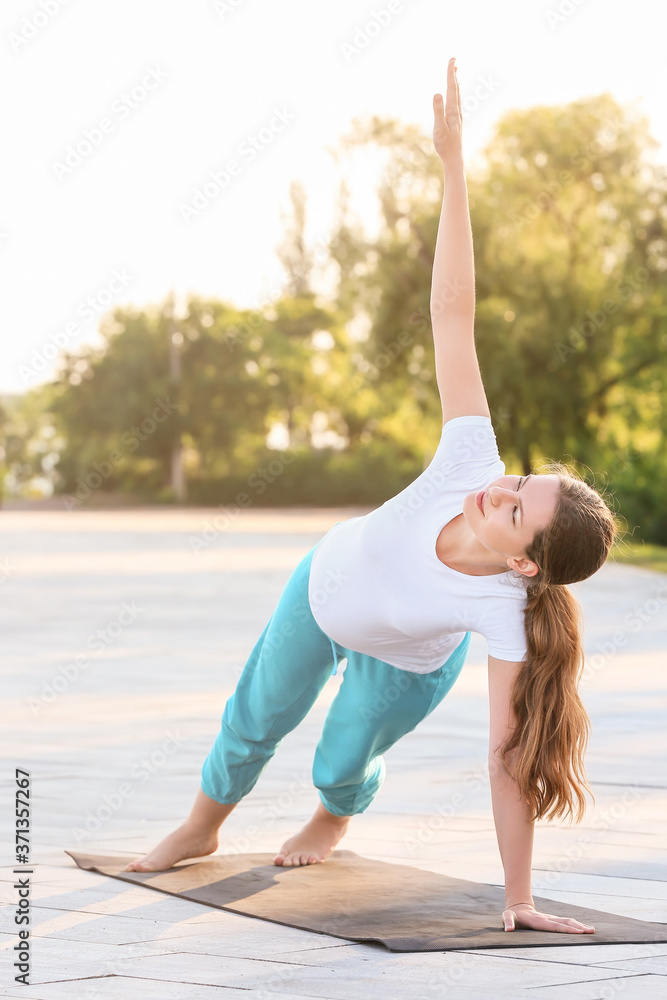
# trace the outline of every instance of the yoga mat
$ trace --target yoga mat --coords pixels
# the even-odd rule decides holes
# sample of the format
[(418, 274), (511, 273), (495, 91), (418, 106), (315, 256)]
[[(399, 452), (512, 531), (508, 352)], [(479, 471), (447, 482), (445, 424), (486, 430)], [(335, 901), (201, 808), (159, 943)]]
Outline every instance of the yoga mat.
[(667, 924), (640, 920), (534, 896), (535, 905), (539, 910), (574, 918), (595, 927), (595, 934), (570, 934), (519, 929), (505, 933), (501, 919), (505, 901), (503, 888), (463, 880), (406, 866), (367, 859), (349, 850), (335, 851), (324, 863), (288, 868), (273, 865), (271, 854), (218, 855), (201, 862), (182, 864), (168, 871), (147, 873), (122, 871), (125, 865), (137, 855), (99, 856), (67, 851), (79, 867), (221, 909), (356, 942), (378, 942), (395, 952), (443, 951), (462, 949), (667, 942)]

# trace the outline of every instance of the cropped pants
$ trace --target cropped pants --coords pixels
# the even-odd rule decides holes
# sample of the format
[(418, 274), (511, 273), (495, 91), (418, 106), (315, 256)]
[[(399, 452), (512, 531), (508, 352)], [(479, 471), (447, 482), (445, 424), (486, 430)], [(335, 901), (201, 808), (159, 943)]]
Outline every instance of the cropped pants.
[(469, 632), (442, 667), (423, 675), (401, 670), (381, 660), (337, 645), (319, 628), (309, 607), (308, 584), (313, 549), (303, 558), (290, 577), (273, 614), (247, 660), (235, 690), (225, 705), (220, 732), (203, 766), (201, 788), (208, 797), (220, 803), (237, 803), (252, 789), (283, 738), (303, 720), (341, 659), (348, 658), (342, 681), (329, 709), (315, 753), (312, 772), (313, 782), (327, 811), (342, 816), (365, 812), (384, 782), (386, 770), (382, 755), (404, 735), (412, 731), (444, 698), (462, 670), (470, 640)]

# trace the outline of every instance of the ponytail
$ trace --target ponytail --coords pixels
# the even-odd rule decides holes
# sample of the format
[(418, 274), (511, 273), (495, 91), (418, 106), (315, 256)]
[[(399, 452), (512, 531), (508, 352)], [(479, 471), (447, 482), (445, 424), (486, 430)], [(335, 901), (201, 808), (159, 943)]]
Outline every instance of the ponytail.
[(554, 470), (560, 481), (559, 501), (553, 519), (546, 529), (537, 533), (525, 553), (538, 567), (538, 574), (529, 580), (524, 618), (527, 650), (526, 659), (516, 678), (511, 699), (517, 726), (500, 749), (501, 760), (516, 782), (535, 819), (569, 816), (579, 823), (586, 809), (585, 790), (595, 800), (584, 772), (584, 756), (590, 731), (590, 721), (577, 690), (584, 664), (581, 608), (566, 584), (589, 578), (605, 561), (615, 536), (615, 519), (600, 494), (559, 465)]
[(528, 588), (525, 612), (525, 626), (528, 651), (525, 662), (516, 679), (512, 699), (516, 728), (501, 749), (501, 758), (512, 774), (535, 819), (551, 819), (570, 814), (578, 823), (584, 815), (586, 804), (584, 789), (594, 797), (585, 777), (584, 757), (590, 730), (590, 721), (577, 690), (583, 666), (583, 653), (581, 639), (581, 610), (570, 590), (564, 585), (535, 585)]

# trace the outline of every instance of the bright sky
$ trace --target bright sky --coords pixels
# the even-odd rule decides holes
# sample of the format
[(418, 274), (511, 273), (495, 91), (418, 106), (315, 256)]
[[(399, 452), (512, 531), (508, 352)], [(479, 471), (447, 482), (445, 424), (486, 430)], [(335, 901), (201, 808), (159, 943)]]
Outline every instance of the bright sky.
[[(313, 244), (331, 233), (339, 173), (330, 153), (355, 117), (392, 116), (432, 131), (432, 93), (443, 90), (448, 57), (456, 55), (464, 105), (464, 147), (468, 158), (488, 140), (495, 121), (509, 108), (566, 102), (608, 91), (622, 104), (637, 103), (663, 147), (658, 156), (667, 161), (667, 116), (663, 78), (665, 14), (657, 0), (480, 0), (455, 4), (434, 0), (319, 0), (94, 0), (5, 0), (0, 11), (3, 158), (0, 248), (3, 288), (0, 304), (0, 392), (19, 392), (50, 377), (57, 341), (70, 347), (95, 340), (98, 316), (116, 303), (159, 303), (171, 288), (225, 299), (239, 306), (259, 306), (278, 293), (286, 279), (276, 256), (291, 180), (301, 180), (308, 195), (308, 233)], [(353, 204), (372, 225), (375, 208), (372, 171), (361, 166), (353, 178)]]

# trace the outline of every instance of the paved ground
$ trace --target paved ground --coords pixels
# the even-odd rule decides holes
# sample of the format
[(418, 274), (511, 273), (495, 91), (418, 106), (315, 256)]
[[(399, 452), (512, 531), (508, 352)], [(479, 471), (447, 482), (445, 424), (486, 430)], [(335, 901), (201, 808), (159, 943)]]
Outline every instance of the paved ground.
[[(182, 820), (198, 786), (199, 771), (243, 662), (296, 562), (333, 523), (358, 511), (246, 511), (226, 524), (217, 510), (136, 512), (5, 512), (0, 515), (0, 607), (4, 704), (2, 794), (10, 808), (15, 766), (32, 771), (34, 876), (31, 987), (14, 986), (12, 965), (16, 895), (10, 866), (4, 869), (1, 995), (36, 1000), (127, 998), (133, 1000), (207, 1000), (214, 997), (354, 997), (478, 998), (560, 1000), (664, 997), (667, 993), (667, 946), (583, 946), (401, 955), (223, 912), (78, 870), (64, 848), (108, 853), (145, 850)], [(597, 801), (579, 827), (538, 823), (534, 859), (534, 892), (646, 920), (667, 920), (667, 780), (665, 773), (667, 658), (667, 577), (628, 567), (610, 566), (576, 589), (587, 616), (587, 673), (581, 689), (593, 726), (586, 767)], [(487, 781), (473, 795), (471, 775), (485, 772), (488, 712), (484, 642), (476, 637), (464, 670), (452, 692), (431, 716), (387, 755), (388, 778), (372, 808), (355, 820), (342, 846), (367, 856), (502, 885)], [(310, 815), (318, 799), (309, 781), (312, 753), (340, 677), (332, 677), (305, 722), (286, 739), (255, 789), (228, 819), (221, 850), (271, 852)], [(456, 790), (464, 793), (465, 804), (444, 824), (441, 811)], [(11, 866), (13, 830), (6, 826), (3, 858)], [(273, 817), (256, 832), (259, 810)]]

